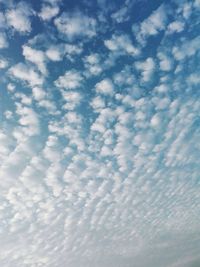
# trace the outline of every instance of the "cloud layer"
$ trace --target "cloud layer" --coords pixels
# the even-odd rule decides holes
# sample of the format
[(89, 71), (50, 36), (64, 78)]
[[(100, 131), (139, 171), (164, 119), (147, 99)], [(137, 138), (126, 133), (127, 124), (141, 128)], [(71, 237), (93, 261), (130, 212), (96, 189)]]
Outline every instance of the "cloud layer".
[(184, 267), (199, 266), (200, 262), (199, 250), (200, 242), (200, 181), (199, 177), (200, 135), (200, 116), (199, 74), (200, 44), (198, 21), (200, 14), (200, 0), (161, 1), (157, 4), (126, 0), (123, 4), (118, 1), (86, 1), (75, 4), (58, 1), (45, 0), (37, 3), (33, 2), (0, 1), (0, 66), (1, 82), (0, 103), (1, 107), (0, 150), (0, 265), (4, 267), (57, 267), (77, 267), (82, 266), (91, 267)]

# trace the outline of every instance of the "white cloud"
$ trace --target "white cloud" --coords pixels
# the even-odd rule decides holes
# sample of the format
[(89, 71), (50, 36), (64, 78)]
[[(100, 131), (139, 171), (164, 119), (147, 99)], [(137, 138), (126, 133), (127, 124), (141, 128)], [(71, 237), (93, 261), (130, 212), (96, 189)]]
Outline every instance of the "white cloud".
[(10, 26), (15, 30), (22, 34), (26, 34), (31, 32), (31, 22), (30, 17), (33, 13), (33, 12), (28, 5), (24, 2), (21, 2), (17, 4), (16, 7), (8, 10), (7, 11), (5, 15), (6, 15), (6, 19), (9, 26)]
[(105, 101), (99, 96), (96, 97), (92, 100), (91, 105), (94, 110), (98, 112), (98, 111), (102, 111), (100, 110), (105, 107)]
[(44, 5), (43, 5), (41, 10), (39, 14), (39, 16), (43, 19), (41, 20), (47, 21), (51, 20), (53, 18), (58, 15), (59, 11), (59, 7), (58, 6)]
[(21, 103), (28, 106), (31, 105), (32, 101), (32, 99), (28, 96), (23, 93), (17, 92), (16, 92), (14, 96), (16, 97), (14, 98), (20, 99), (20, 103)]
[(33, 87), (32, 90), (33, 98), (37, 100), (38, 101), (43, 100), (46, 95), (46, 93), (42, 88), (38, 87)]
[(98, 75), (103, 71), (101, 62), (100, 61), (100, 57), (99, 55), (94, 53), (95, 54), (90, 54), (90, 55), (85, 57), (84, 61), (85, 67), (89, 73), (90, 76), (90, 74), (93, 75)]
[(6, 22), (4, 14), (1, 12), (0, 13), (0, 28), (5, 28), (6, 26)]
[(111, 15), (112, 19), (118, 23), (121, 23), (126, 21), (129, 20), (130, 17), (128, 15), (128, 11), (129, 11), (127, 6), (125, 6), (123, 7), (116, 12)]
[(0, 49), (7, 48), (8, 47), (8, 43), (7, 38), (5, 34), (6, 33), (0, 33)]
[(175, 32), (179, 33), (183, 31), (185, 26), (183, 22), (179, 21), (173, 21), (175, 22), (171, 22), (168, 26), (167, 28), (167, 32), (168, 34), (177, 33)]
[(55, 47), (51, 47), (46, 51), (46, 55), (50, 60), (54, 61), (58, 61), (62, 60), (62, 54), (60, 50)]
[(80, 74), (80, 73), (74, 70), (69, 70), (71, 71), (67, 71), (64, 75), (59, 77), (55, 82), (55, 85), (58, 87), (65, 89), (75, 89), (81, 86), (81, 81), (82, 83), (83, 78)]
[(19, 123), (19, 124), (24, 127), (22, 129), (26, 135), (31, 136), (39, 134), (40, 130), (39, 121), (38, 117), (35, 111), (31, 108), (26, 107), (19, 104), (17, 104), (17, 109), (16, 111), (19, 116), (20, 116)]
[(8, 120), (11, 119), (13, 116), (13, 112), (9, 110), (6, 110), (4, 113), (4, 114), (7, 120), (8, 118)]
[(21, 48), (23, 48), (23, 54), (26, 60), (27, 60), (37, 65), (39, 71), (43, 74), (47, 74), (47, 71), (45, 63), (45, 56), (44, 52), (36, 49), (34, 49), (26, 45), (25, 45)]
[(142, 80), (143, 82), (147, 82), (151, 80), (153, 74), (155, 69), (155, 63), (153, 59), (154, 58), (148, 58), (143, 62), (136, 62), (135, 64), (136, 68), (140, 70), (142, 75)]
[(112, 81), (109, 79), (105, 79), (96, 84), (95, 88), (97, 93), (99, 93), (105, 95), (113, 95), (114, 91), (114, 89)]
[(26, 65), (22, 63), (18, 63), (18, 64), (13, 66), (9, 69), (9, 73), (12, 77), (20, 80), (23, 82), (28, 83), (31, 87), (33, 86), (42, 85), (43, 83), (43, 77), (38, 74), (33, 68), (29, 67)]
[(192, 85), (196, 85), (200, 84), (200, 78), (199, 73), (194, 73), (190, 75), (189, 76), (188, 78), (189, 86)]
[(80, 93), (79, 92), (71, 91), (67, 92), (62, 91), (62, 93), (63, 99), (67, 102), (63, 105), (63, 109), (72, 110), (74, 109), (79, 105), (82, 98)]
[(159, 127), (161, 124), (161, 119), (159, 115), (160, 114), (156, 114), (152, 117), (151, 122), (152, 127)]
[(129, 36), (125, 34), (123, 35), (113, 35), (111, 39), (109, 40), (105, 40), (104, 43), (107, 48), (113, 52), (117, 52), (121, 54), (129, 54), (133, 56), (135, 56), (139, 54), (139, 52), (138, 48), (134, 47)]
[(82, 53), (83, 49), (81, 43), (79, 44), (65, 44), (64, 49), (64, 50), (67, 55), (67, 57), (71, 58), (71, 56), (78, 55)]
[(0, 58), (0, 69), (4, 69), (8, 67), (9, 65), (8, 61), (6, 59)]
[(129, 86), (133, 86), (135, 81), (135, 74), (132, 69), (128, 66), (126, 67), (119, 72), (114, 74), (114, 83), (119, 86), (123, 86), (127, 85)]
[(145, 43), (147, 38), (150, 36), (154, 36), (158, 34), (160, 32), (164, 30), (165, 30), (167, 23), (167, 12), (165, 6), (166, 5), (161, 5), (158, 9), (153, 12), (150, 16), (138, 25), (133, 25), (132, 29), (133, 29), (134, 34), (135, 34), (138, 41), (142, 43)]
[(46, 99), (41, 99), (38, 103), (39, 106), (44, 108), (49, 112), (47, 113), (55, 115), (60, 113), (61, 112), (57, 110), (55, 105), (54, 102), (50, 101), (52, 100)]
[(83, 50), (82, 45), (81, 43), (77, 44), (73, 44), (65, 43), (64, 44), (60, 44), (54, 45), (48, 44), (47, 48), (45, 52), (46, 55), (48, 59), (54, 62), (59, 61), (61, 61), (66, 58), (72, 62), (74, 62), (75, 59), (76, 61), (77, 56), (81, 54)]
[(8, 83), (7, 88), (8, 91), (10, 92), (14, 92), (15, 90), (15, 85), (11, 83)]
[(85, 61), (89, 64), (94, 65), (99, 63), (100, 59), (98, 54), (91, 54), (85, 58)]
[(157, 54), (160, 61), (160, 69), (163, 71), (170, 71), (172, 69), (173, 65), (173, 61), (172, 57), (168, 56), (163, 53), (160, 52)]
[(59, 17), (55, 19), (55, 25), (60, 33), (64, 34), (69, 40), (71, 40), (82, 37), (88, 37), (90, 38), (95, 36), (96, 34), (96, 20), (83, 14), (79, 12), (74, 12), (76, 13), (64, 13)]
[(184, 41), (181, 45), (177, 46), (174, 46), (172, 50), (173, 56), (174, 56), (176, 60), (184, 60), (185, 58), (193, 56), (199, 50), (200, 38), (200, 37), (196, 37), (188, 41)]
[[(41, 31), (46, 30), (41, 35), (33, 36), (37, 32), (34, 27), (30, 40), (28, 36), (15, 36), (20, 43), (12, 42), (12, 34), (9, 38), (10, 49), (1, 58), (9, 61), (9, 71), (1, 69), (3, 94), (1, 99), (2, 125), (0, 132), (0, 236), (0, 266), (34, 266), (63, 267), (91, 266), (130, 267), (134, 261), (135, 267), (158, 266), (181, 266), (196, 265), (199, 258), (199, 239), (198, 241), (200, 199), (199, 186), (199, 115), (200, 105), (198, 88), (200, 83), (198, 66), (199, 56), (198, 17), (195, 2), (190, 4), (190, 11), (182, 12), (187, 1), (173, 1), (173, 11), (169, 2), (162, 11), (169, 14), (170, 23), (176, 21), (183, 21), (190, 32), (182, 31), (174, 37), (168, 33), (168, 19), (159, 22), (160, 15), (153, 19), (154, 11), (147, 20), (150, 25), (142, 26), (144, 21), (137, 26), (144, 31), (139, 42), (145, 43), (149, 36), (155, 36), (163, 30), (163, 34), (156, 38), (145, 48), (139, 45), (141, 53), (136, 57), (133, 48), (138, 47), (138, 41), (128, 35), (128, 23), (119, 25), (107, 16), (114, 12), (119, 14), (114, 18), (120, 23), (126, 19), (125, 12), (116, 1), (97, 0), (108, 10), (97, 9), (96, 17), (105, 16), (104, 22), (96, 23), (95, 29), (99, 34), (90, 42), (84, 44), (84, 38), (91, 35), (76, 32), (65, 39), (58, 35), (53, 22), (35, 17), (32, 27), (42, 24)], [(0, 0), (0, 5), (11, 11), (13, 2)], [(87, 5), (85, 12), (93, 11), (93, 2), (83, 1), (82, 5)], [(41, 4), (54, 6), (54, 0), (43, 0)], [(48, 75), (44, 75), (46, 62), (49, 62)], [(61, 4), (61, 8), (70, 11), (72, 7)], [(124, 0), (124, 6), (134, 2), (130, 0)], [(26, 63), (17, 63), (23, 56)], [(131, 8), (128, 13), (132, 17)], [(143, 4), (137, 2), (137, 7)], [(7, 34), (12, 32), (9, 28)], [(109, 60), (114, 63), (109, 65)]]

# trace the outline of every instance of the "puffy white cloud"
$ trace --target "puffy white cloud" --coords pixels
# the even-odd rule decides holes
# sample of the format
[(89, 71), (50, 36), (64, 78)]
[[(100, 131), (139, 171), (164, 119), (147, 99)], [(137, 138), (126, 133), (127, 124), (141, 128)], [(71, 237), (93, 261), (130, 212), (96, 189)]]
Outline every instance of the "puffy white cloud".
[(21, 80), (23, 82), (27, 83), (31, 86), (43, 85), (43, 77), (38, 74), (33, 68), (29, 67), (26, 65), (22, 63), (18, 63), (10, 68), (9, 71), (10, 75), (14, 78)]
[(123, 35), (113, 35), (111, 39), (109, 40), (105, 40), (104, 43), (107, 48), (113, 52), (117, 52), (121, 54), (129, 54), (133, 56), (140, 54), (138, 48), (134, 47), (129, 36), (125, 34)]
[(9, 26), (10, 26), (15, 30), (22, 34), (26, 34), (31, 32), (31, 22), (30, 17), (33, 13), (33, 12), (28, 5), (24, 2), (20, 2), (14, 7), (8, 10), (7, 11), (5, 15), (6, 15), (6, 19)]
[(199, 49), (200, 37), (196, 37), (188, 41), (184, 41), (181, 45), (173, 47), (172, 52), (176, 60), (184, 60), (185, 58), (193, 56)]
[(72, 110), (78, 106), (79, 105), (82, 98), (80, 93), (75, 91), (71, 91), (67, 92), (66, 91), (64, 92), (63, 90), (62, 94), (63, 98), (66, 102), (63, 107), (65, 109)]
[(113, 95), (114, 91), (114, 87), (112, 81), (109, 79), (105, 79), (96, 84), (95, 88), (97, 93), (99, 93), (105, 95)]
[(39, 125), (39, 121), (38, 117), (36, 113), (33, 109), (26, 107), (24, 107), (19, 104), (17, 104), (17, 109), (16, 111), (19, 116), (20, 116), (19, 123), (19, 124), (23, 126), (22, 131), (23, 129), (24, 133), (28, 135), (28, 136), (32, 136), (38, 134), (39, 134), (40, 129)]
[(58, 87), (65, 89), (75, 89), (81, 86), (81, 81), (82, 83), (83, 78), (80, 74), (80, 73), (74, 70), (68, 70), (64, 75), (59, 77), (55, 82), (55, 85)]
[(55, 47), (51, 47), (46, 51), (46, 55), (50, 60), (55, 61), (60, 61), (62, 59), (61, 55), (62, 57), (61, 51)]
[(71, 40), (82, 37), (88, 37), (90, 38), (96, 35), (96, 20), (83, 14), (80, 12), (77, 12), (73, 13), (64, 13), (59, 17), (54, 20), (55, 24), (59, 32), (66, 36), (69, 40)]
[(92, 108), (96, 111), (100, 110), (105, 107), (105, 101), (99, 96), (98, 96), (94, 98), (91, 103)]
[(4, 114), (6, 118), (7, 119), (11, 119), (13, 116), (13, 112), (9, 110), (6, 110), (4, 113)]
[(136, 68), (140, 70), (142, 75), (142, 80), (143, 82), (147, 82), (151, 80), (153, 74), (155, 69), (155, 63), (153, 59), (154, 58), (148, 58), (143, 62), (136, 62), (135, 64)]
[(145, 20), (138, 25), (133, 24), (133, 31), (136, 36), (137, 40), (142, 43), (146, 42), (146, 39), (150, 36), (154, 36), (158, 34), (160, 32), (164, 30), (165, 30), (167, 23), (167, 11), (164, 4), (163, 4), (156, 10)]
[(161, 124), (161, 119), (159, 115), (160, 114), (156, 114), (152, 117), (151, 121), (151, 125), (154, 127), (159, 127)]
[(184, 30), (184, 26), (185, 26), (183, 22), (179, 21), (173, 21), (175, 22), (171, 22), (168, 26), (167, 29), (167, 33), (171, 34), (173, 33), (177, 33), (175, 32), (179, 33), (183, 31)]
[(47, 70), (45, 64), (45, 56), (44, 52), (36, 49), (34, 49), (26, 45), (24, 45), (23, 48), (23, 54), (26, 60), (27, 60), (35, 64), (37, 64), (36, 65), (41, 73), (45, 74), (43, 75), (47, 74)]
[[(76, 30), (65, 34), (69, 43), (61, 40), (63, 36), (57, 34), (52, 18), (49, 14), (44, 21), (36, 16), (33, 21), (39, 23), (47, 31), (39, 35), (33, 30), (30, 41), (29, 36), (17, 36), (16, 59), (13, 52), (4, 55), (0, 58), (8, 61), (9, 70), (1, 69), (3, 94), (1, 99), (2, 125), (0, 132), (0, 193), (1, 197), (0, 214), (0, 266), (45, 266), (54, 267), (101, 266), (130, 267), (134, 261), (135, 267), (154, 266), (186, 266), (198, 264), (199, 256), (199, 239), (198, 241), (200, 199), (199, 186), (199, 115), (200, 105), (198, 89), (199, 83), (199, 55), (198, 20), (197, 2), (174, 1), (172, 11), (170, 2), (154, 12), (137, 25), (141, 33), (132, 39), (128, 29), (125, 15), (132, 17), (131, 10), (126, 10), (113, 1), (98, 0), (101, 6), (108, 7), (106, 11), (98, 8), (96, 16), (99, 23), (95, 23), (96, 36), (89, 32), (79, 33), (81, 15), (76, 24), (74, 18), (81, 12), (70, 12), (63, 15), (72, 18), (72, 25), (78, 25)], [(174, 21), (183, 21), (190, 34), (183, 30), (175, 38), (167, 32)], [(161, 35), (145, 47), (141, 46), (151, 36), (155, 36), (162, 31)], [(12, 1), (4, 4), (0, 3), (9, 12), (13, 7)], [(43, 0), (42, 5), (54, 6), (55, 0)], [(85, 1), (81, 5), (87, 5), (85, 12), (93, 8), (93, 4)], [(91, 42), (85, 43), (84, 37), (95, 37)], [(84, 14), (81, 31), (87, 26)], [(126, 0), (123, 6), (129, 6), (133, 1)], [(45, 75), (45, 62), (49, 62), (48, 71)], [(108, 21), (112, 24), (106, 23), (107, 15), (114, 14)], [(70, 21), (63, 19), (63, 23), (69, 27)], [(140, 54), (135, 53), (134, 47), (139, 47)], [(13, 50), (15, 43), (10, 41), (9, 45)], [(25, 63), (16, 63), (24, 57)], [(61, 5), (61, 13), (65, 9), (66, 5)], [(6, 34), (11, 32), (5, 27)], [(164, 14), (170, 12), (168, 18)]]
[(58, 15), (59, 11), (59, 7), (58, 6), (44, 5), (43, 5), (41, 10), (39, 14), (39, 16), (40, 16), (42, 20), (47, 21), (51, 20), (53, 18), (57, 15)]
[(44, 99), (44, 98), (46, 95), (46, 93), (42, 88), (38, 87), (33, 87), (32, 90), (33, 98), (39, 101), (40, 100)]
[(125, 6), (123, 7), (116, 12), (111, 15), (112, 19), (118, 23), (121, 23), (126, 21), (129, 20), (130, 17), (128, 15), (128, 8), (129, 7)]
[(65, 52), (67, 57), (68, 58), (73, 61), (72, 59), (74, 58), (71, 56), (80, 55), (82, 53), (83, 49), (81, 43), (79, 44), (65, 44), (64, 49)]
[(200, 78), (199, 73), (195, 73), (191, 74), (188, 78), (189, 86), (192, 85), (198, 85), (200, 82)]
[(115, 84), (119, 86), (123, 86), (127, 85), (129, 86), (133, 86), (135, 81), (135, 75), (133, 71), (130, 67), (127, 67), (123, 69), (119, 72), (114, 74), (114, 80)]
[(8, 67), (9, 65), (8, 61), (6, 59), (0, 58), (0, 69), (4, 69)]
[(168, 56), (163, 53), (159, 52), (158, 55), (159, 61), (160, 59), (159, 65), (160, 63), (160, 69), (163, 71), (170, 71), (172, 69), (173, 65), (173, 61), (172, 57)]
[(93, 75), (99, 75), (103, 70), (101, 62), (100, 62), (101, 60), (99, 55), (94, 53), (95, 54), (90, 54), (90, 55), (85, 57), (84, 62), (86, 68), (89, 73), (90, 76), (90, 74)]

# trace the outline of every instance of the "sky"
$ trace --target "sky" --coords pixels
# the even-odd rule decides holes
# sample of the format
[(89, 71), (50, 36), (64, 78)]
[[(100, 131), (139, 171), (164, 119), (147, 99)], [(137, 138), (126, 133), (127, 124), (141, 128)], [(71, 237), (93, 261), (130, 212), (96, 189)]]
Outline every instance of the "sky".
[(200, 262), (200, 110), (200, 0), (106, 0), (29, 0), (25, 1), (0, 0), (0, 221), (0, 267), (200, 267)]

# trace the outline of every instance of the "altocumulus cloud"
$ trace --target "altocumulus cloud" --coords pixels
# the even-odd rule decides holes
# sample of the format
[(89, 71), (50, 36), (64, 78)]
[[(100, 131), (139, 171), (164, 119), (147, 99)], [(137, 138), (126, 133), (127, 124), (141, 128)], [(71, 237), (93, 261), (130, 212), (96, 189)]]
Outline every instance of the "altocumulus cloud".
[(199, 34), (200, 0), (192, 0), (148, 1), (76, 1), (48, 0), (8, 1), (0, 0), (0, 73), (1, 77), (0, 104), (0, 267), (81, 267), (191, 267), (200, 265), (199, 249), (200, 245), (200, 168), (199, 164), (200, 150), (200, 95), (199, 91), (200, 81), (200, 41)]

